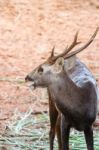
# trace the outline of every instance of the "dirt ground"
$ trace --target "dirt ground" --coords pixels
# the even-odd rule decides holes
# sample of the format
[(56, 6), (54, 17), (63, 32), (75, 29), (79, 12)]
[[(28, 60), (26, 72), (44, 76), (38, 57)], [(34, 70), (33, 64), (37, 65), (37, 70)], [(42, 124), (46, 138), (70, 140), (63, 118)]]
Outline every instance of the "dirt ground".
[[(53, 46), (57, 47), (56, 48), (56, 53), (62, 52), (66, 46), (70, 44), (73, 39), (75, 32), (79, 30), (79, 39), (83, 44), (88, 40), (95, 30), (98, 25), (99, 27), (99, 1), (97, 0), (45, 0), (40, 1), (38, 0), (1, 0), (0, 3), (0, 123), (1, 127), (5, 127), (7, 123), (11, 118), (17, 109), (22, 112), (26, 111), (32, 107), (33, 112), (39, 111), (47, 111), (48, 109), (47, 95), (45, 90), (38, 89), (33, 92), (24, 84), (19, 81), (24, 80), (25, 76), (35, 67), (46, 59), (50, 53)], [(91, 70), (95, 76), (98, 82), (99, 76), (99, 32), (94, 41), (85, 51), (81, 52), (78, 56)]]

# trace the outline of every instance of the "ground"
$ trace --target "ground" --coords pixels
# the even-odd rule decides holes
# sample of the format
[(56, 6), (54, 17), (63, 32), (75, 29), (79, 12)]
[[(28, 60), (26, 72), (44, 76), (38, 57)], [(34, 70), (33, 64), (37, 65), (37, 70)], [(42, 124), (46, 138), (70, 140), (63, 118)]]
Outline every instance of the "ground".
[[(0, 3), (0, 119), (1, 129), (5, 130), (6, 125), (13, 115), (17, 109), (22, 112), (28, 111), (32, 107), (33, 112), (48, 111), (48, 106), (47, 95), (45, 90), (38, 89), (32, 92), (26, 85), (22, 82), (27, 74), (28, 73), (39, 64), (43, 62), (49, 55), (53, 46), (55, 46), (56, 53), (62, 52), (66, 46), (70, 44), (76, 32), (79, 31), (79, 35), (78, 40), (83, 43), (87, 42), (95, 30), (99, 25), (99, 4), (98, 0), (67, 0), (69, 1), (63, 0), (41, 0), (43, 1), (35, 0), (1, 0)], [(99, 32), (91, 45), (84, 51), (77, 55), (90, 69), (96, 78), (98, 84), (99, 74)]]

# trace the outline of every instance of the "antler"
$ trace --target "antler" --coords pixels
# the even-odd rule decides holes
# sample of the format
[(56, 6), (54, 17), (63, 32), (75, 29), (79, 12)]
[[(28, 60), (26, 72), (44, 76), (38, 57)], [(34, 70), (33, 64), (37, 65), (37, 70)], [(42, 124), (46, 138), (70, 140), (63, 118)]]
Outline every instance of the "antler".
[(78, 33), (77, 31), (74, 37), (74, 39), (72, 43), (69, 47), (67, 46), (64, 51), (64, 52), (56, 56), (54, 56), (54, 51), (55, 47), (53, 47), (51, 54), (52, 55), (48, 58), (47, 62), (48, 60), (48, 62), (53, 64), (59, 57), (63, 57), (70, 51), (78, 44), (81, 42), (77, 42)]
[(74, 48), (77, 44), (81, 43), (82, 42), (78, 42), (77, 39), (78, 35), (78, 31), (77, 31), (74, 37), (74, 39), (70, 46), (68, 48), (66, 47), (65, 51), (62, 53), (64, 54), (63, 57), (65, 55)]
[(69, 52), (78, 44), (82, 42), (77, 42), (78, 33), (77, 31), (74, 37), (74, 39), (71, 45), (70, 46), (65, 48), (64, 52), (56, 56), (54, 56), (54, 52), (55, 48), (54, 46), (51, 53), (51, 56), (48, 58), (47, 63), (48, 61), (51, 65), (52, 64), (60, 57), (64, 57), (66, 59), (73, 56), (74, 55), (80, 52), (90, 45), (93, 41), (96, 36), (99, 29), (99, 27), (97, 27), (94, 33), (87, 43), (81, 47), (74, 51), (68, 54), (68, 52)]
[(65, 59), (71, 57), (76, 54), (80, 52), (90, 45), (93, 41), (96, 36), (99, 29), (99, 27), (97, 27), (94, 33), (87, 43), (81, 47), (74, 51), (68, 54), (64, 57)]

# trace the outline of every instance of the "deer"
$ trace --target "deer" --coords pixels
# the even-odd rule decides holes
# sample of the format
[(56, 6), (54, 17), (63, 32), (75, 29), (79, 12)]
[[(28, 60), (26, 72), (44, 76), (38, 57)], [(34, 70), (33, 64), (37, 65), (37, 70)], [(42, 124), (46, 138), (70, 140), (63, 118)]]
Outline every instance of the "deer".
[(66, 47), (64, 51), (60, 54), (56, 56), (54, 55), (55, 46), (52, 50), (51, 54), (44, 63), (41, 64), (37, 67), (25, 77), (25, 81), (27, 82), (31, 82), (31, 86), (35, 89), (39, 87), (43, 88), (47, 88), (48, 93), (49, 97), (49, 105), (50, 127), (49, 137), (50, 141), (50, 150), (53, 150), (53, 144), (55, 136), (55, 132), (56, 130), (58, 140), (59, 150), (69, 150), (69, 141), (70, 129), (73, 128), (79, 131), (80, 131), (84, 132), (87, 148), (89, 150), (94, 150), (93, 128), (92, 126), (96, 118), (97, 112), (97, 86), (96, 81), (90, 70), (87, 67), (80, 59), (76, 57), (76, 54), (87, 48), (93, 41), (96, 36), (99, 29), (99, 28), (97, 28), (94, 33), (89, 40), (89, 41), (82, 46), (78, 48), (74, 51), (70, 51), (79, 43), (81, 43), (77, 41), (78, 36), (78, 32), (76, 33), (73, 41), (69, 47)]

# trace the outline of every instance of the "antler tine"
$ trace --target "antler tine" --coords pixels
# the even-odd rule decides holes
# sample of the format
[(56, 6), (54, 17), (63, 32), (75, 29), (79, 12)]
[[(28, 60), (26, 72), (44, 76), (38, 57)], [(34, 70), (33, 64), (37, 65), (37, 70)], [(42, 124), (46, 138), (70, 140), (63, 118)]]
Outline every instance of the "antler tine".
[(64, 51), (64, 52), (56, 56), (52, 55), (54, 56), (50, 58), (54, 59), (52, 60), (55, 61), (60, 57), (63, 57), (71, 50), (78, 44), (81, 42), (77, 42), (78, 32), (79, 31), (77, 31), (74, 37), (74, 39), (72, 43), (69, 47), (67, 46)]
[(49, 62), (51, 64), (55, 63), (54, 62), (55, 55), (54, 57), (55, 45), (52, 49), (51, 54), (47, 60), (47, 62)]
[(64, 50), (65, 55), (74, 48), (77, 44), (82, 43), (77, 41), (79, 31), (77, 31), (74, 37), (74, 39), (70, 46), (67, 48), (66, 48), (65, 52)]
[(55, 45), (52, 49), (51, 55), (50, 58), (53, 58), (54, 56)]
[(99, 27), (97, 27), (94, 33), (87, 43), (81, 47), (74, 51), (66, 55), (65, 59), (71, 57), (76, 54), (80, 52), (90, 45), (93, 41), (96, 36), (99, 29)]

